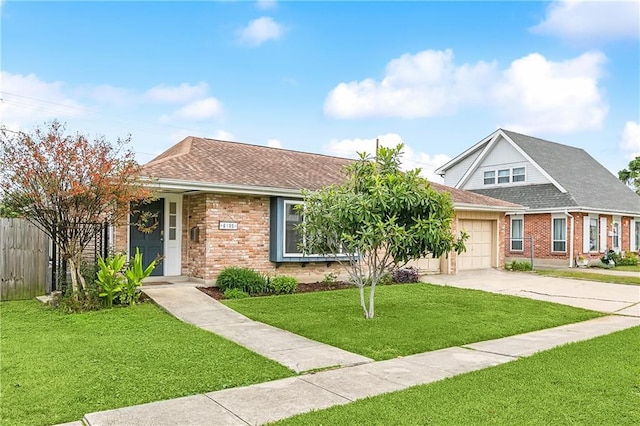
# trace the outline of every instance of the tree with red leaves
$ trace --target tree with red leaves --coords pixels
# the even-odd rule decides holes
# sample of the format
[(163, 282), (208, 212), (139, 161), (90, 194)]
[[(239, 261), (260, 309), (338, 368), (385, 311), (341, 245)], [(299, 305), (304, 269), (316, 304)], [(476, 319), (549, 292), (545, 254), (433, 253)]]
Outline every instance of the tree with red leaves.
[(54, 120), (28, 133), (10, 131), (3, 126), (0, 131), (0, 187), (4, 196), (3, 202), (45, 232), (59, 248), (61, 254), (69, 266), (73, 292), (80, 298), (85, 297), (86, 283), (80, 272), (82, 253), (89, 244), (104, 221), (115, 223), (129, 215), (131, 201), (150, 199), (150, 192), (140, 184), (140, 167), (135, 160), (133, 152), (125, 147), (130, 143), (130, 136), (112, 144), (102, 136), (91, 139), (80, 132), (73, 135), (65, 134), (65, 126)]

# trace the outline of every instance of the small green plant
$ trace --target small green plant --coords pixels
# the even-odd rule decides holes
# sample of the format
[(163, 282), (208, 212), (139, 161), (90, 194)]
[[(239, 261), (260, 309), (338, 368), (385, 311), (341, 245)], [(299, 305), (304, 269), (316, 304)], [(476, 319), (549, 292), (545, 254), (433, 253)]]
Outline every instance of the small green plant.
[(217, 276), (216, 284), (223, 292), (229, 288), (237, 288), (251, 295), (265, 292), (267, 288), (267, 279), (258, 272), (250, 268), (238, 267), (227, 267)]
[(103, 300), (99, 295), (100, 289), (93, 280), (94, 278), (91, 280), (86, 280), (85, 294), (79, 295), (74, 293), (70, 285), (65, 287), (63, 291), (55, 293), (51, 305), (55, 308), (67, 314), (85, 312), (99, 310), (104, 307)]
[(236, 288), (227, 288), (224, 292), (224, 297), (227, 299), (241, 299), (250, 297), (250, 295), (244, 291), (240, 289)]
[(139, 286), (142, 284), (142, 280), (151, 275), (157, 264), (157, 259), (153, 260), (146, 268), (143, 268), (143, 257), (138, 248), (136, 248), (136, 253), (131, 259), (127, 268), (124, 273), (126, 280), (123, 284), (121, 289), (120, 298), (121, 303), (130, 305), (131, 306), (137, 302), (140, 296)]
[(113, 302), (119, 295), (126, 280), (121, 272), (126, 262), (126, 256), (123, 254), (119, 254), (112, 256), (110, 256), (105, 259), (101, 257), (98, 258), (98, 264), (99, 268), (95, 282), (101, 289), (99, 296), (104, 298), (105, 304), (107, 308), (111, 308), (113, 306)]
[(616, 266), (637, 266), (639, 262), (639, 259), (637, 255), (629, 251), (627, 251), (626, 253), (625, 251), (625, 256), (620, 259), (619, 263), (616, 263)]
[(323, 284), (328, 285), (335, 284), (337, 281), (337, 275), (334, 273), (330, 272), (326, 274), (325, 274), (321, 282)]
[(505, 267), (506, 270), (519, 271), (531, 271), (532, 269), (531, 263), (528, 261), (519, 261), (515, 260), (511, 262), (506, 262)]
[(269, 283), (269, 291), (275, 294), (289, 294), (294, 293), (298, 286), (298, 281), (295, 277), (283, 275), (279, 275), (270, 278)]

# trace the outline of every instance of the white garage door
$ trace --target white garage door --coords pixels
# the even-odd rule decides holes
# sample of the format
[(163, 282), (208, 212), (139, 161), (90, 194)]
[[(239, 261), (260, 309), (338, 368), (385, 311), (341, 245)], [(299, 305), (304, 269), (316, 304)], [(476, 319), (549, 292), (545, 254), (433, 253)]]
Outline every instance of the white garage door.
[(465, 244), (467, 250), (457, 257), (457, 270), (464, 270), (490, 268), (492, 265), (492, 221), (488, 220), (460, 220), (458, 224), (458, 228), (466, 231), (469, 237)]

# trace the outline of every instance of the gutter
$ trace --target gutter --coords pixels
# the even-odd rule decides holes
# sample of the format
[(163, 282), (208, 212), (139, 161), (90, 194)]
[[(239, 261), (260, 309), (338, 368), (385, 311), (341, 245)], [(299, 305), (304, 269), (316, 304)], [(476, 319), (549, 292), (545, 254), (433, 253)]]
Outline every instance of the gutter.
[(276, 196), (292, 196), (301, 197), (301, 189), (266, 187), (260, 186), (213, 184), (204, 182), (200, 182), (172, 179), (159, 179), (143, 178), (142, 180), (145, 186), (158, 190), (191, 191), (214, 192), (219, 193), (253, 195)]

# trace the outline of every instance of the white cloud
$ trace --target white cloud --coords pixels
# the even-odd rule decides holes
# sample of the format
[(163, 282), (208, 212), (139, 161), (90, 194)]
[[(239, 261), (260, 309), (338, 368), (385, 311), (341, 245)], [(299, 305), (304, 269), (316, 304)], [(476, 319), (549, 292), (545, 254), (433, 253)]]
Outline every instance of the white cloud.
[(626, 122), (626, 123), (621, 136), (620, 146), (624, 151), (629, 153), (628, 157), (631, 159), (635, 158), (636, 156), (640, 156), (640, 123), (631, 121)]
[(163, 116), (162, 120), (166, 122), (171, 120), (180, 119), (195, 121), (202, 121), (217, 117), (222, 111), (222, 105), (216, 98), (212, 97), (207, 98), (194, 101), (182, 107), (169, 116)]
[(227, 131), (219, 129), (215, 133), (213, 139), (221, 140), (226, 141), (233, 141), (236, 137), (231, 133)]
[(591, 1), (562, 0), (554, 1), (548, 5), (545, 20), (530, 28), (532, 32), (540, 34), (549, 35), (572, 41), (603, 41), (621, 39), (638, 39), (640, 32), (639, 23), (640, 3), (636, 1)]
[(472, 64), (455, 65), (452, 50), (439, 51), (427, 50), (414, 55), (406, 54), (389, 62), (382, 80), (369, 79), (339, 84), (327, 96), (324, 107), (325, 115), (338, 118), (384, 117), (414, 118), (440, 116), (452, 113), (463, 107), (479, 106), (496, 112), (500, 120), (508, 123), (513, 130), (563, 132), (599, 128), (608, 112), (608, 106), (599, 83), (607, 57), (598, 52), (588, 52), (576, 58), (555, 62), (535, 53), (513, 61), (507, 69), (501, 71), (495, 62), (490, 63), (482, 61)]
[(251, 21), (250, 21), (248, 25), (240, 30), (238, 34), (239, 40), (241, 43), (253, 46), (258, 46), (269, 40), (276, 40), (282, 36), (284, 32), (284, 28), (271, 17), (264, 16)]
[(267, 146), (274, 148), (282, 148), (282, 144), (280, 140), (276, 139), (269, 139), (267, 142)]
[(147, 100), (155, 102), (178, 103), (184, 103), (205, 97), (209, 91), (209, 87), (207, 83), (203, 82), (199, 82), (198, 84), (192, 85), (188, 83), (182, 83), (178, 86), (169, 86), (162, 84), (147, 90), (144, 96)]
[(34, 74), (13, 74), (2, 70), (0, 74), (0, 86), (3, 92), (3, 101), (0, 105), (0, 115), (2, 119), (2, 124), (11, 129), (16, 130), (26, 125), (32, 125), (33, 123), (55, 118), (79, 117), (86, 116), (89, 112), (84, 105), (70, 97), (67, 93), (65, 82), (45, 82)]
[(578, 57), (560, 62), (550, 61), (540, 54), (534, 53), (513, 62), (493, 88), (492, 99), (506, 122), (503, 127), (524, 132), (549, 132), (566, 133), (578, 130), (599, 129), (608, 113), (608, 105), (605, 100), (603, 91), (598, 84), (603, 72), (603, 66), (607, 58), (599, 52), (588, 52)]
[(278, 4), (276, 0), (259, 0), (256, 2), (256, 6), (260, 9), (264, 10), (276, 8)]
[(481, 101), (483, 87), (491, 81), (495, 73), (495, 63), (479, 62), (473, 65), (467, 64), (458, 67), (453, 62), (453, 52), (448, 49), (444, 51), (426, 50), (413, 55), (406, 54), (389, 62), (386, 67), (384, 79), (379, 82), (371, 78), (360, 81), (353, 81), (349, 83), (341, 83), (330, 92), (325, 102), (324, 111), (326, 115), (341, 118), (374, 117), (390, 116), (407, 118), (428, 117), (446, 114), (456, 110), (459, 105)]
[[(332, 139), (329, 144), (324, 146), (324, 151), (330, 154), (350, 158), (357, 158), (357, 153), (364, 152), (371, 154), (375, 152), (377, 138), (380, 147), (394, 147), (403, 142), (401, 136), (395, 133), (387, 133), (389, 134), (380, 135), (376, 138), (365, 139)], [(420, 168), (422, 176), (433, 182), (442, 183), (442, 178), (434, 173), (437, 168), (448, 162), (451, 158), (444, 154), (431, 155), (427, 153), (418, 151), (405, 144), (403, 148), (402, 167), (405, 170)]]

